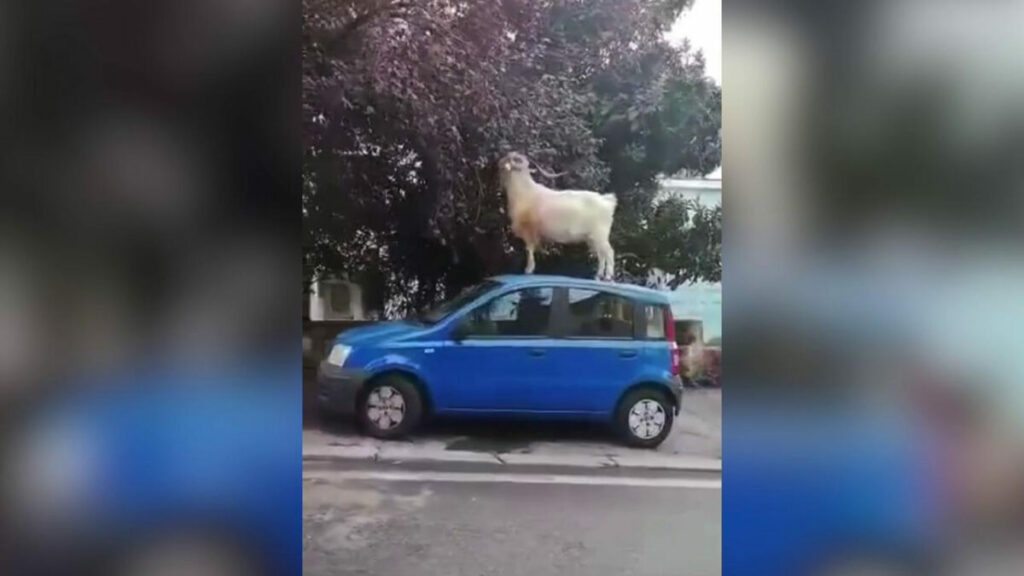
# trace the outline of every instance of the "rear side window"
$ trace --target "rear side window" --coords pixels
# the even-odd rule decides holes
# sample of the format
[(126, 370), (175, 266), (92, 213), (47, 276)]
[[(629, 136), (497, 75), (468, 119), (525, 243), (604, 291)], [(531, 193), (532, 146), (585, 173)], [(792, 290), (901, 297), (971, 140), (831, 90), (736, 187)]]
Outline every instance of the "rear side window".
[(634, 332), (635, 305), (632, 300), (616, 295), (593, 290), (570, 288), (568, 292), (568, 319), (567, 336), (582, 338), (633, 338)]
[(662, 340), (666, 338), (665, 327), (665, 311), (663, 307), (654, 305), (644, 305), (644, 320), (645, 322), (644, 337), (648, 339)]
[(549, 333), (553, 295), (553, 288), (532, 288), (511, 292), (496, 298), (471, 313), (469, 337), (528, 336), (543, 336)]

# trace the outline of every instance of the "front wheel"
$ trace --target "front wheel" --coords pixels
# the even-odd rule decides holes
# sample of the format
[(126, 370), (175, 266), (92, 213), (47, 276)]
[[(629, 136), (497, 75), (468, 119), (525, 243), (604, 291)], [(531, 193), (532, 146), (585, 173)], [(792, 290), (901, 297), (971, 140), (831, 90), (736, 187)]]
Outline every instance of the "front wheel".
[(922, 576), (926, 574), (934, 574), (943, 572), (930, 564), (910, 558), (898, 558), (872, 557), (868, 556), (845, 559), (839, 559), (815, 572), (815, 576)]
[(641, 389), (629, 393), (620, 404), (616, 416), (616, 427), (626, 443), (632, 446), (644, 448), (654, 448), (661, 444), (670, 433), (674, 417), (673, 408), (666, 395), (658, 391), (650, 389)]
[(422, 398), (416, 386), (405, 377), (397, 375), (389, 375), (373, 381), (361, 397), (359, 418), (364, 431), (368, 434), (377, 438), (388, 439), (402, 437), (416, 428), (422, 417)]
[(118, 576), (151, 576), (155, 574), (170, 576), (246, 576), (263, 573), (260, 560), (248, 549), (236, 542), (224, 540), (206, 533), (190, 534), (169, 534), (157, 536), (154, 540), (139, 542), (129, 548), (124, 555), (115, 559), (108, 572)]

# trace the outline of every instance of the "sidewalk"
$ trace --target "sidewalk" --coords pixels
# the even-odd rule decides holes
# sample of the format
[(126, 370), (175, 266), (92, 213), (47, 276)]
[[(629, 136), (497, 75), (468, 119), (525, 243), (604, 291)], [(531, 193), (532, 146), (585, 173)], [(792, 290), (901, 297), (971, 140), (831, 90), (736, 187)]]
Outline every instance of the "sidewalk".
[(684, 406), (668, 439), (656, 450), (633, 449), (620, 444), (598, 429), (549, 430), (543, 427), (509, 425), (499, 426), (499, 430), (481, 429), (481, 425), (454, 423), (432, 428), (403, 441), (384, 441), (362, 436), (349, 427), (308, 428), (303, 431), (303, 460), (348, 460), (390, 462), (437, 462), (524, 466), (569, 466), (585, 468), (632, 468), (658, 470), (721, 471), (721, 396), (718, 390), (688, 391), (684, 399)]

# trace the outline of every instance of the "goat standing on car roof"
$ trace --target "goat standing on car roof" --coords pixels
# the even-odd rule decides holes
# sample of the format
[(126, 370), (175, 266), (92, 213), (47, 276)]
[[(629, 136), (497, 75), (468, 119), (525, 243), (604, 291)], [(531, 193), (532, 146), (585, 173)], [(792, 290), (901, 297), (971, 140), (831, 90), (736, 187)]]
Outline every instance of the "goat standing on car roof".
[[(605, 194), (584, 190), (554, 190), (534, 181), (527, 156), (516, 152), (511, 152), (501, 159), (500, 166), (501, 181), (507, 196), (507, 209), (513, 233), (524, 242), (527, 252), (526, 274), (533, 273), (535, 266), (534, 252), (544, 240), (565, 244), (586, 242), (590, 250), (598, 259), (596, 278), (610, 280), (614, 277), (614, 251), (609, 240), (617, 199), (613, 194)], [(543, 175), (555, 177), (541, 169)]]

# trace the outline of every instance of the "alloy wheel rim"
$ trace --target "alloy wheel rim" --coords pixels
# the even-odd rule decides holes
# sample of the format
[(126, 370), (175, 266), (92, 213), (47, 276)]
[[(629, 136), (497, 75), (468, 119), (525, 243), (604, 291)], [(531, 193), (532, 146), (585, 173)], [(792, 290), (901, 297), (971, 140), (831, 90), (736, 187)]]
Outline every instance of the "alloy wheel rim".
[(649, 440), (658, 436), (664, 429), (667, 417), (664, 407), (656, 401), (648, 399), (638, 401), (632, 406), (628, 414), (628, 425), (632, 434), (638, 438), (645, 440)]
[(377, 428), (383, 430), (390, 430), (400, 425), (404, 419), (406, 408), (404, 397), (398, 390), (391, 386), (384, 385), (376, 388), (370, 392), (366, 402), (366, 417)]

